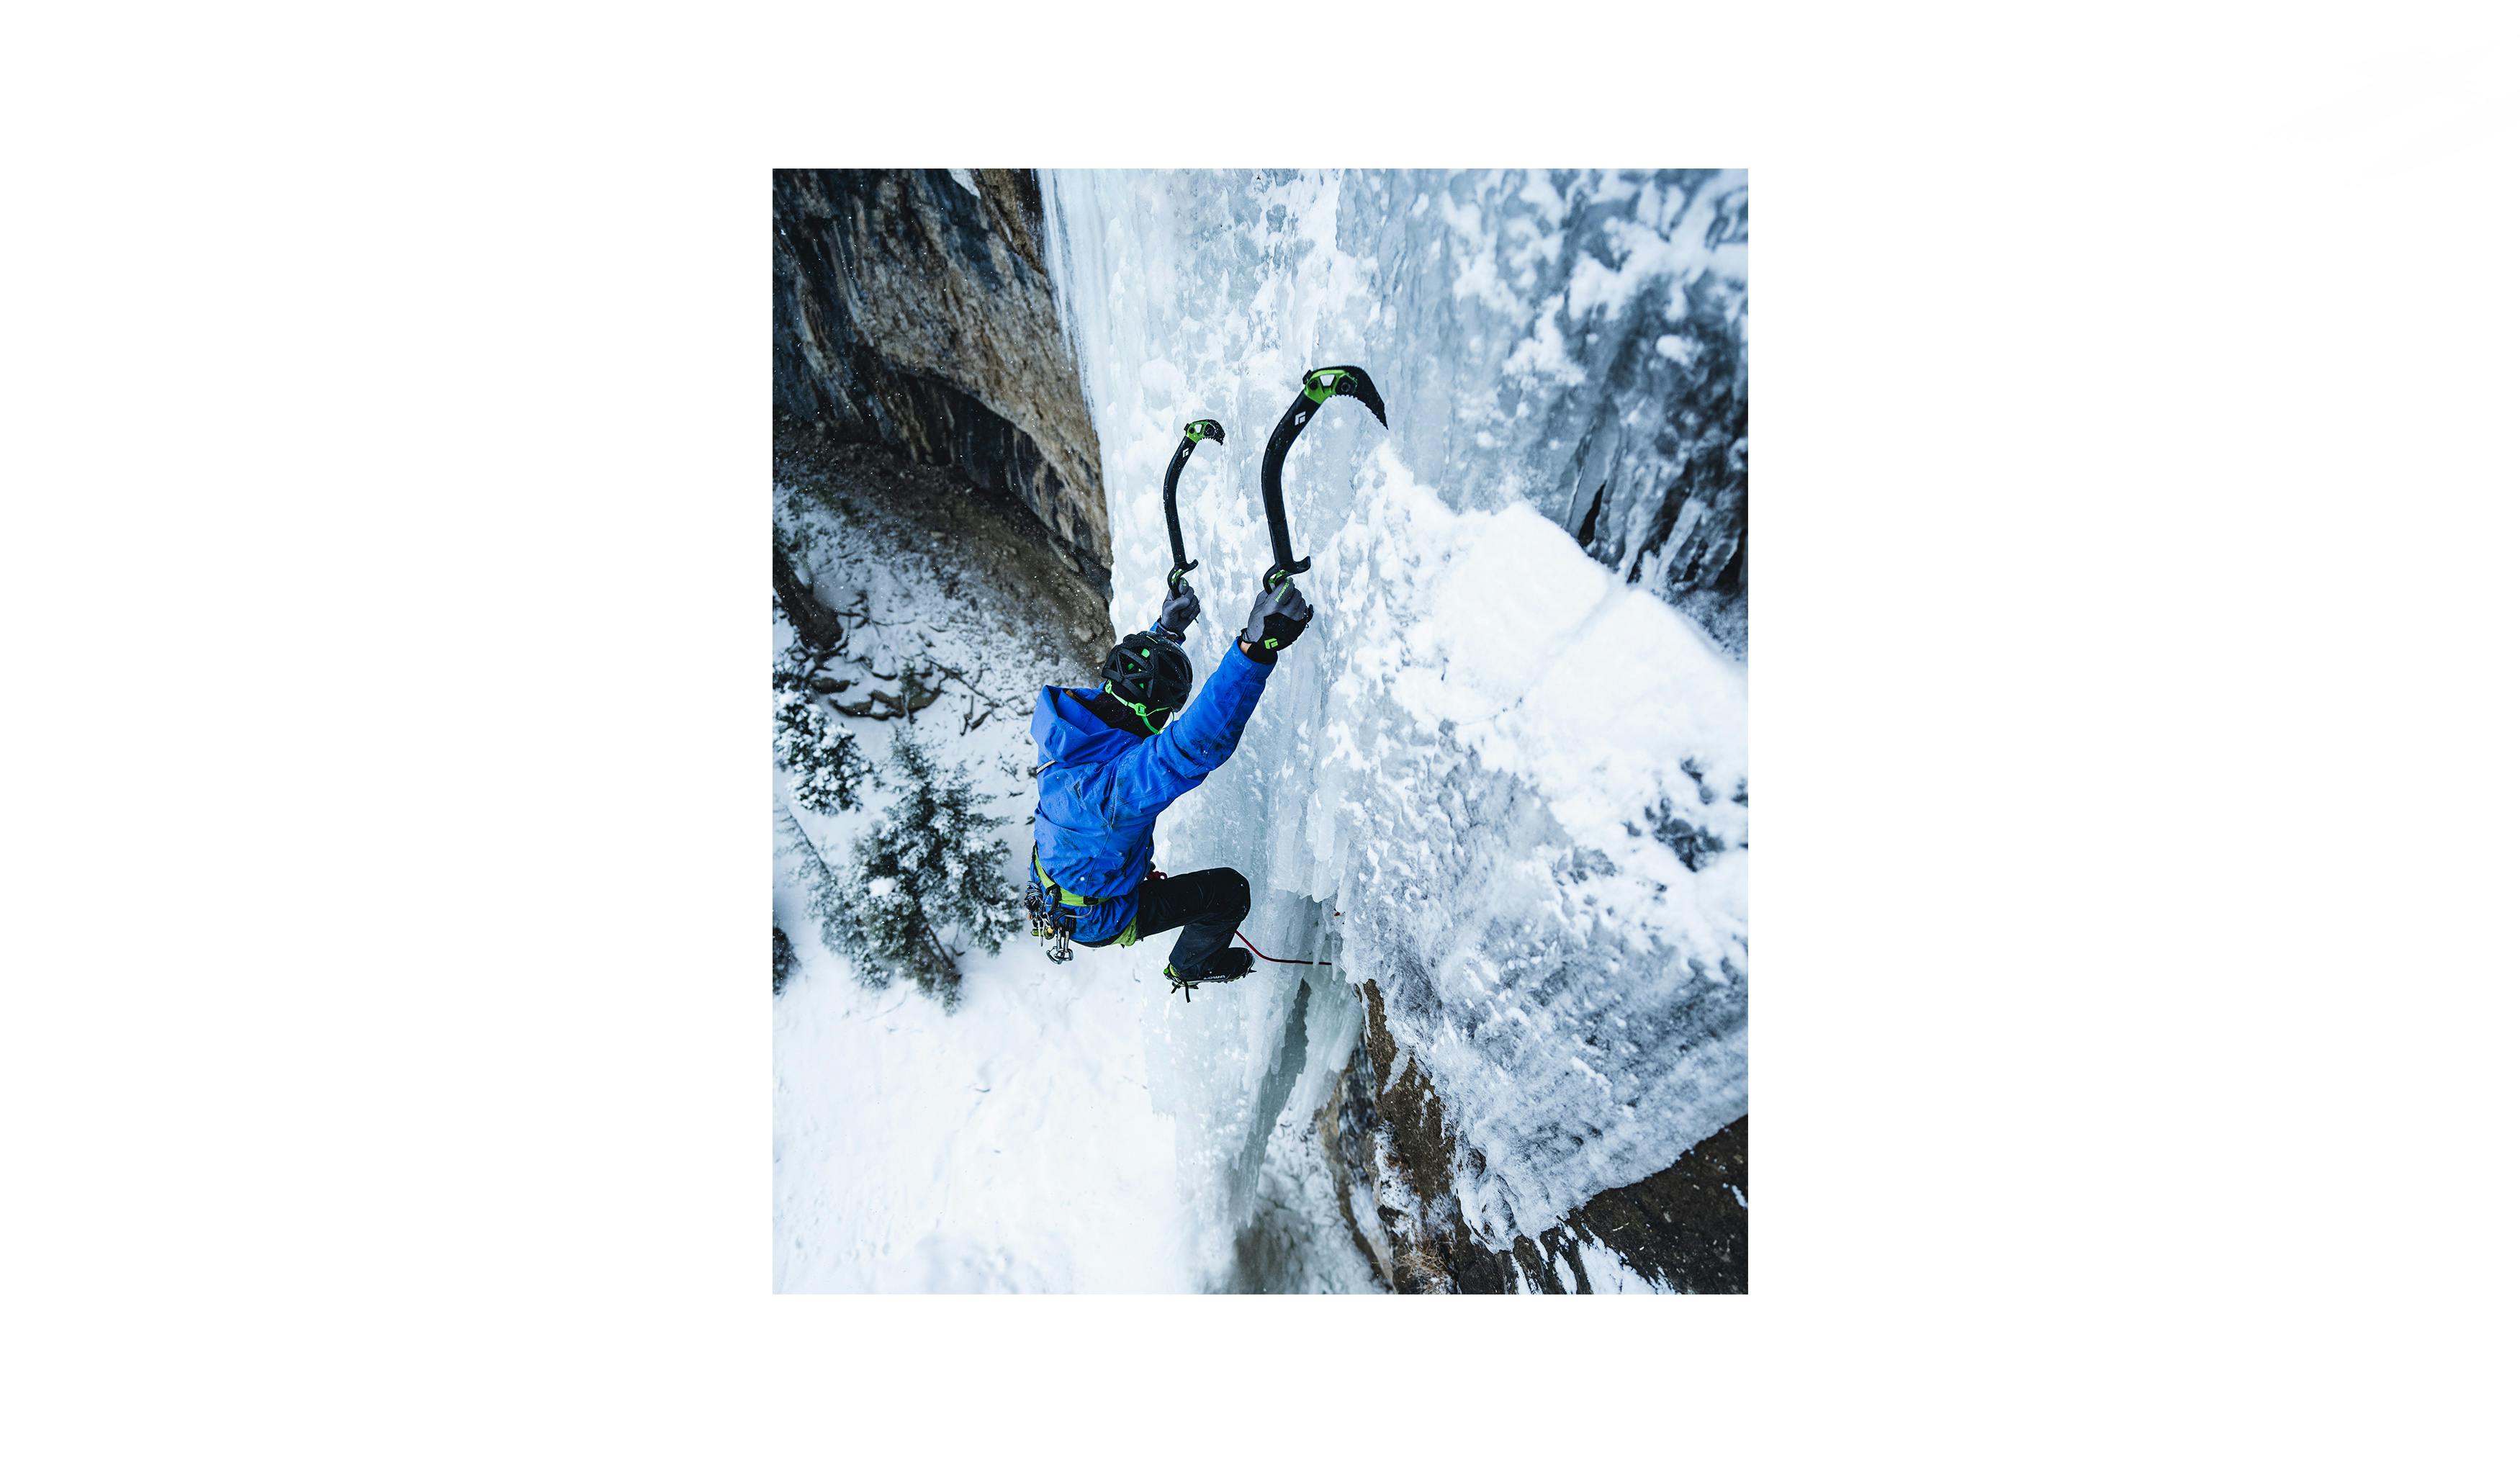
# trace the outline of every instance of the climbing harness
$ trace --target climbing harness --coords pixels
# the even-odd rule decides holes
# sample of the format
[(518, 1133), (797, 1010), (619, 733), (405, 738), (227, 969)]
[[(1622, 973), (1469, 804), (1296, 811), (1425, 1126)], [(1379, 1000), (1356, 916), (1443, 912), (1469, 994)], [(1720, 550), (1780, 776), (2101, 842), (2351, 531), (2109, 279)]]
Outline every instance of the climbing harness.
[(1295, 558), (1282, 499), (1282, 470), (1284, 456), (1318, 410), (1333, 395), (1348, 396), (1362, 402), (1387, 430), (1388, 424), (1383, 402), (1369, 376), (1359, 367), (1347, 366), (1316, 369), (1305, 374), (1303, 385), (1276, 426), (1266, 448), (1262, 467), (1263, 500), (1274, 553), (1273, 566), (1264, 573), (1263, 587), (1272, 590), (1310, 568), (1310, 557)]
[(1224, 428), (1213, 419), (1201, 419), (1185, 424), (1183, 439), (1172, 458), (1164, 478), (1163, 500), (1174, 565), (1166, 576), (1167, 587), (1177, 589), (1188, 572), (1197, 566), (1197, 560), (1188, 559), (1177, 506), (1177, 484), (1183, 468), (1199, 442), (1210, 439), (1222, 446), (1226, 440)]
[[(1034, 938), (1052, 941), (1046, 953), (1052, 963), (1064, 963), (1074, 958), (1070, 941), (1083, 911), (1108, 902), (1062, 890), (1044, 867), (1036, 849), (1031, 860), (1036, 877), (1028, 882), (1027, 910)], [(1131, 936), (1134, 944), (1134, 921)]]
[[(1052, 942), (1046, 953), (1054, 963), (1065, 963), (1073, 958), (1072, 936), (1085, 910), (1114, 903), (1109, 899), (1087, 897), (1061, 888), (1042, 865), (1037, 849), (1031, 857), (1036, 877), (1028, 882), (1025, 905), (1034, 937)], [(1134, 947), (1139, 938), (1135, 917), (1108, 942), (1122, 948)], [(1161, 873), (1150, 873), (1149, 878), (1162, 878)]]

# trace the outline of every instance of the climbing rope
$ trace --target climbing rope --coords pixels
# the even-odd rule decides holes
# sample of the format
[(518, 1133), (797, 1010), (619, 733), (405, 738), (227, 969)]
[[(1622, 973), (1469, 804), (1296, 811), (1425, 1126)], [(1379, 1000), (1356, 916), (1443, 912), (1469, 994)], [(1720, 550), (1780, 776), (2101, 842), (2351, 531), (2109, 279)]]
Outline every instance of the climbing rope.
[(1316, 965), (1330, 965), (1330, 961), (1290, 959), (1272, 956), (1260, 951), (1237, 929), (1235, 936), (1259, 958), (1277, 963), (1282, 963)]

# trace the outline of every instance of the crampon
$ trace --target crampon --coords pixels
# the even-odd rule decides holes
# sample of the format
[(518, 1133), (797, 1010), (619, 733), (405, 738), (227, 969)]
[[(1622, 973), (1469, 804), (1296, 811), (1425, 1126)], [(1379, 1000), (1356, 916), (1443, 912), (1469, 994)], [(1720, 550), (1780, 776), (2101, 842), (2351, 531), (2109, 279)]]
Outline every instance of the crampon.
[(1164, 969), (1164, 976), (1172, 983), (1171, 989), (1183, 995), (1186, 1002), (1190, 999), (1191, 989), (1194, 986), (1225, 983), (1240, 979), (1251, 971), (1255, 962), (1247, 952), (1229, 949), (1215, 955), (1199, 973), (1184, 975), (1168, 962)]

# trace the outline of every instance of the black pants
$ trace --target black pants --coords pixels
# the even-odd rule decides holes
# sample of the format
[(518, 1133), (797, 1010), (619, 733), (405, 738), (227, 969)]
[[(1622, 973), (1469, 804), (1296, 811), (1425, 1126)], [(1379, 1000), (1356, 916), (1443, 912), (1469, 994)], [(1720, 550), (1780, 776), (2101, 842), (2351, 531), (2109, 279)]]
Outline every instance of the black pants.
[(1228, 944), (1249, 909), (1249, 890), (1246, 878), (1231, 867), (1218, 867), (1143, 882), (1139, 890), (1139, 912), (1134, 925), (1140, 940), (1178, 927), (1184, 930), (1169, 958), (1174, 971), (1195, 975)]

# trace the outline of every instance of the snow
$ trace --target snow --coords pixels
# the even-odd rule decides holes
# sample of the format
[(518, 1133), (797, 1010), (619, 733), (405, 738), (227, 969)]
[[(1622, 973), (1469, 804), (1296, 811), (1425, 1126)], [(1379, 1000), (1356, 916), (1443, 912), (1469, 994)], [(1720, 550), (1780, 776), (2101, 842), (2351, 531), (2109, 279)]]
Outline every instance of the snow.
[[(1192, 1288), (1173, 1202), (1172, 1125), (1148, 1103), (1141, 1025), (1147, 994), (1120, 968), (1087, 959), (1052, 968), (1026, 936), (998, 956), (966, 957), (963, 1002), (952, 1015), (906, 984), (873, 992), (817, 943), (798, 943), (803, 967), (774, 1006), (774, 1287), (790, 1291), (1179, 1291)], [(810, 930), (799, 909), (783, 921)]]
[(1648, 283), (1667, 282), (1684, 287), (1710, 269), (1740, 275), (1745, 248), (1733, 244), (1711, 248), (1702, 241), (1714, 219), (1710, 196), (1704, 193), (1678, 221), (1660, 228), (1635, 222), (1613, 221), (1605, 230), (1612, 264), (1590, 254), (1576, 262), (1565, 299), (1570, 316), (1578, 318), (1597, 311), (1623, 312)]
[(1622, 1294), (1656, 1293), (1659, 1288), (1627, 1267), (1614, 1252), (1597, 1243), (1586, 1241), (1578, 1248), (1587, 1280), (1594, 1294)]
[(1568, 355), (1563, 334), (1555, 320), (1562, 300), (1553, 298), (1543, 306), (1534, 323), (1532, 334), (1514, 346), (1505, 362), (1505, 369), (1509, 373), (1531, 378), (1546, 377), (1561, 385), (1581, 385), (1587, 375)]

